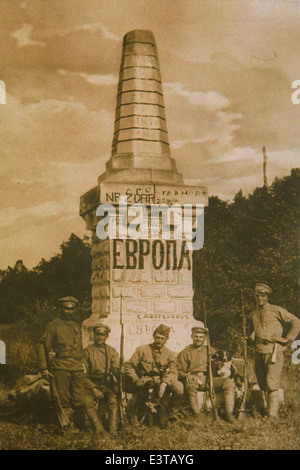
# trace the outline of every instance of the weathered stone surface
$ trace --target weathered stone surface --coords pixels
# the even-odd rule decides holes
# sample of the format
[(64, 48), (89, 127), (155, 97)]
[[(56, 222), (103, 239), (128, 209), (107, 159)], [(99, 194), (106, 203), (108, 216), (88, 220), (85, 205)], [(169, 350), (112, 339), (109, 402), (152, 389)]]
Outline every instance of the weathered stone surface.
[(106, 316), (109, 314), (110, 310), (110, 301), (108, 300), (93, 300), (92, 305), (92, 310), (94, 315), (101, 316)]
[(154, 298), (156, 297), (163, 298), (164, 294), (164, 290), (163, 286), (150, 284), (151, 285), (143, 285), (139, 286), (139, 296), (142, 297), (149, 297)]
[(177, 283), (178, 281), (178, 273), (177, 271), (173, 271), (167, 270), (169, 271), (163, 270), (158, 270), (160, 271), (156, 271), (153, 273), (154, 279), (157, 282)]
[(109, 299), (110, 295), (109, 284), (103, 285), (99, 285), (96, 284), (92, 285), (92, 298), (97, 300), (100, 299)]
[(153, 301), (153, 312), (156, 313), (176, 313), (177, 311), (177, 302), (173, 300), (172, 301), (168, 300), (164, 300), (156, 301), (157, 300)]
[(127, 300), (126, 303), (125, 308), (125, 312), (130, 313), (148, 313), (149, 311), (149, 307), (150, 305), (148, 300)]
[(94, 243), (91, 250), (91, 255), (94, 256), (99, 255), (97, 254), (109, 253), (110, 248), (110, 244), (108, 239), (106, 240), (99, 240), (98, 238), (97, 243)]
[(120, 297), (122, 293), (122, 297), (136, 297), (137, 295), (137, 286), (133, 285), (127, 286), (126, 285), (118, 286), (113, 285), (112, 288), (112, 296), (115, 297)]
[(191, 284), (192, 284), (193, 280), (192, 270), (184, 269), (182, 269), (178, 272), (179, 276), (179, 283), (182, 284), (186, 284), (184, 283)]
[(193, 290), (192, 285), (178, 285), (174, 286), (168, 286), (166, 287), (166, 291), (167, 297), (176, 298), (189, 298), (193, 297)]
[(122, 270), (113, 270), (112, 273), (112, 280), (116, 282), (123, 282), (124, 276), (124, 271)]
[(180, 309), (181, 313), (184, 313), (193, 314), (193, 301), (191, 300), (181, 300), (180, 303)]
[[(118, 88), (111, 159), (106, 163), (106, 172), (99, 176), (97, 186), (82, 196), (80, 212), (92, 234), (92, 316), (83, 323), (83, 341), (85, 347), (93, 340), (92, 327), (100, 318), (112, 328), (108, 343), (119, 349), (120, 343), (120, 316), (122, 311), (125, 339), (125, 359), (129, 358), (138, 345), (152, 341), (155, 328), (162, 322), (172, 327), (167, 346), (177, 353), (190, 343), (191, 327), (198, 323), (193, 318), (192, 254), (185, 251), (185, 241), (178, 239), (175, 245), (162, 240), (159, 244), (154, 239), (161, 236), (161, 230), (158, 225), (156, 236), (147, 232), (140, 242), (122, 240), (98, 241), (95, 228), (100, 219), (96, 216), (96, 209), (99, 203), (110, 203), (117, 207), (121, 196), (128, 195), (128, 205), (142, 203), (147, 205), (164, 203), (169, 204), (207, 204), (207, 189), (200, 186), (184, 185), (182, 175), (177, 172), (176, 163), (171, 156), (167, 128), (159, 63), (154, 36), (150, 31), (135, 30), (128, 33), (124, 38)], [(191, 211), (190, 217), (195, 217)]]

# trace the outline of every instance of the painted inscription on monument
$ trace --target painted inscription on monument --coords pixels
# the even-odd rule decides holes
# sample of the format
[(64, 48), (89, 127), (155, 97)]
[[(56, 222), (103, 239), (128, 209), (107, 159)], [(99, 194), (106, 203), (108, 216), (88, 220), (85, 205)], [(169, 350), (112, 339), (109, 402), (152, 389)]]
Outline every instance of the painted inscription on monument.
[(100, 203), (119, 204), (120, 198), (126, 196), (128, 204), (143, 204), (147, 205), (156, 204), (165, 204), (169, 205), (176, 204), (202, 204), (207, 205), (207, 192), (206, 187), (178, 185), (167, 185), (153, 184), (149, 185), (141, 184), (134, 184), (130, 183), (126, 184), (121, 183), (117, 185), (115, 183), (103, 182), (100, 186)]

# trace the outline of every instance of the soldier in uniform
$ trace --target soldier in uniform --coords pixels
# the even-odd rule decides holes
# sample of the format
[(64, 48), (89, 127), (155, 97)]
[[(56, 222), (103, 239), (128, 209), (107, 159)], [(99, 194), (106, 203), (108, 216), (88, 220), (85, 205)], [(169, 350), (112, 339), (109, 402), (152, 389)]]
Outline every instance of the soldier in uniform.
[[(207, 331), (204, 327), (194, 327), (192, 330), (192, 344), (183, 349), (178, 355), (177, 362), (178, 377), (184, 384), (189, 403), (192, 410), (193, 414), (198, 415), (200, 411), (197, 396), (197, 392), (207, 390), (207, 371), (208, 367), (207, 348), (205, 342)], [(214, 377), (213, 380), (214, 387), (216, 391), (221, 391), (224, 393), (226, 417), (229, 422), (235, 421), (233, 415), (235, 400), (235, 384), (233, 379), (228, 377)], [(214, 354), (215, 350), (211, 347), (211, 353)]]
[(57, 309), (60, 316), (47, 325), (44, 333), (38, 344), (37, 352), (38, 358), (38, 365), (43, 377), (49, 379), (49, 375), (53, 375), (59, 397), (61, 406), (70, 420), (72, 427), (73, 425), (72, 419), (75, 409), (78, 418), (78, 422), (83, 426), (85, 404), (84, 401), (84, 387), (83, 354), (81, 336), (81, 329), (78, 323), (73, 320), (78, 304), (78, 300), (73, 297), (69, 296), (58, 299), (57, 304)]
[(183, 387), (182, 383), (178, 381), (178, 375), (175, 361), (176, 355), (164, 346), (169, 337), (170, 327), (163, 325), (159, 325), (155, 330), (153, 334), (154, 341), (152, 343), (140, 346), (136, 350), (129, 361), (125, 365), (124, 373), (130, 380), (136, 393), (137, 403), (137, 407), (139, 411), (143, 408), (150, 389), (154, 389), (160, 399), (164, 396), (165, 392), (172, 393), (171, 400), (171, 409), (173, 410), (179, 406), (181, 401), (181, 397), (183, 394)]
[(100, 323), (93, 327), (94, 337), (94, 344), (88, 347), (84, 351), (84, 363), (86, 371), (86, 412), (96, 433), (102, 433), (104, 430), (103, 425), (99, 417), (97, 408), (97, 400), (105, 399), (108, 406), (108, 420), (109, 430), (112, 434), (116, 432), (118, 423), (118, 383), (120, 360), (119, 355), (114, 347), (106, 344), (110, 331), (110, 327)]
[(267, 284), (258, 283), (255, 287), (255, 297), (257, 305), (256, 309), (251, 314), (251, 319), (253, 328), (253, 332), (250, 337), (255, 345), (255, 370), (259, 386), (268, 396), (268, 416), (271, 418), (277, 418), (278, 414), (279, 396), (279, 391), (282, 371), (284, 360), (284, 351), (293, 341), (298, 335), (300, 328), (300, 320), (296, 317), (279, 306), (273, 305), (269, 303), (269, 297), (273, 291)]

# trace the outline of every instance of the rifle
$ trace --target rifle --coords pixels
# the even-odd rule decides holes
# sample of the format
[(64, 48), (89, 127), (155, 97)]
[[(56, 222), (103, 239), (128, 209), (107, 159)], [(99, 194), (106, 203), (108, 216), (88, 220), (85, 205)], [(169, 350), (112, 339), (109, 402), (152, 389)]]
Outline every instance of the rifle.
[(275, 343), (273, 349), (272, 355), (270, 361), (271, 364), (275, 364), (277, 359), (278, 345), (278, 343)]
[[(55, 412), (56, 417), (59, 425), (62, 430), (65, 431), (70, 425), (70, 421), (67, 415), (61, 405), (60, 402), (59, 396), (57, 391), (54, 379), (51, 375), (49, 375), (49, 379), (50, 391), (51, 397)], [(47, 365), (48, 370), (50, 373), (50, 361), (47, 349), (45, 344), (44, 343), (44, 347)]]
[(211, 351), (210, 340), (209, 331), (207, 327), (207, 318), (206, 309), (205, 298), (203, 301), (204, 320), (204, 324), (207, 331), (207, 350), (208, 372), (209, 395), (212, 406), (212, 410), (214, 419), (218, 422), (218, 413), (216, 403), (216, 397), (213, 382), (212, 368), (211, 357)]
[(120, 414), (120, 418), (121, 426), (123, 425), (124, 421), (123, 397), (123, 377), (124, 355), (124, 333), (123, 314), (123, 310), (122, 293), (121, 291), (120, 300), (120, 324), (121, 328), (120, 345), (120, 374), (119, 381), (118, 394), (118, 398)]
[(246, 405), (249, 386), (248, 379), (248, 357), (247, 353), (246, 330), (246, 322), (244, 306), (244, 300), (243, 289), (241, 289), (241, 298), (242, 320), (242, 329), (244, 340), (245, 338), (244, 345), (244, 389), (242, 401), (240, 407), (238, 414), (238, 420), (242, 419), (244, 415), (242, 414), (246, 412)]

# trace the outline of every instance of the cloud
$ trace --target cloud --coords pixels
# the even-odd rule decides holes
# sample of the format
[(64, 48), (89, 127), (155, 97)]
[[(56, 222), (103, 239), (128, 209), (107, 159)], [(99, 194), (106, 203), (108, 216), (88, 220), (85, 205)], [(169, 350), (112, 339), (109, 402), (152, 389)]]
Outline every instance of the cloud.
[(81, 72), (72, 72), (64, 70), (60, 70), (57, 72), (61, 75), (66, 76), (80, 77), (86, 80), (87, 83), (90, 83), (96, 85), (103, 86), (116, 85), (118, 82), (118, 77), (110, 74), (89, 74)]
[(79, 25), (74, 28), (74, 31), (96, 31), (101, 30), (105, 38), (110, 39), (116, 41), (120, 41), (121, 39), (109, 30), (103, 23), (99, 22), (94, 22), (96, 23), (91, 23)]
[(229, 106), (230, 103), (229, 100), (218, 93), (214, 91), (205, 92), (199, 91), (194, 91), (192, 92), (185, 90), (183, 84), (179, 82), (174, 82), (172, 83), (168, 82), (164, 84), (165, 93), (174, 96), (180, 96), (186, 98), (191, 105), (196, 106), (200, 106), (208, 110), (215, 111), (223, 109)]
[(44, 47), (48, 45), (45, 42), (32, 40), (31, 36), (33, 31), (33, 25), (27, 24), (28, 23), (23, 23), (22, 27), (18, 30), (11, 34), (11, 37), (15, 38), (17, 41), (19, 47), (34, 46), (39, 46)]

